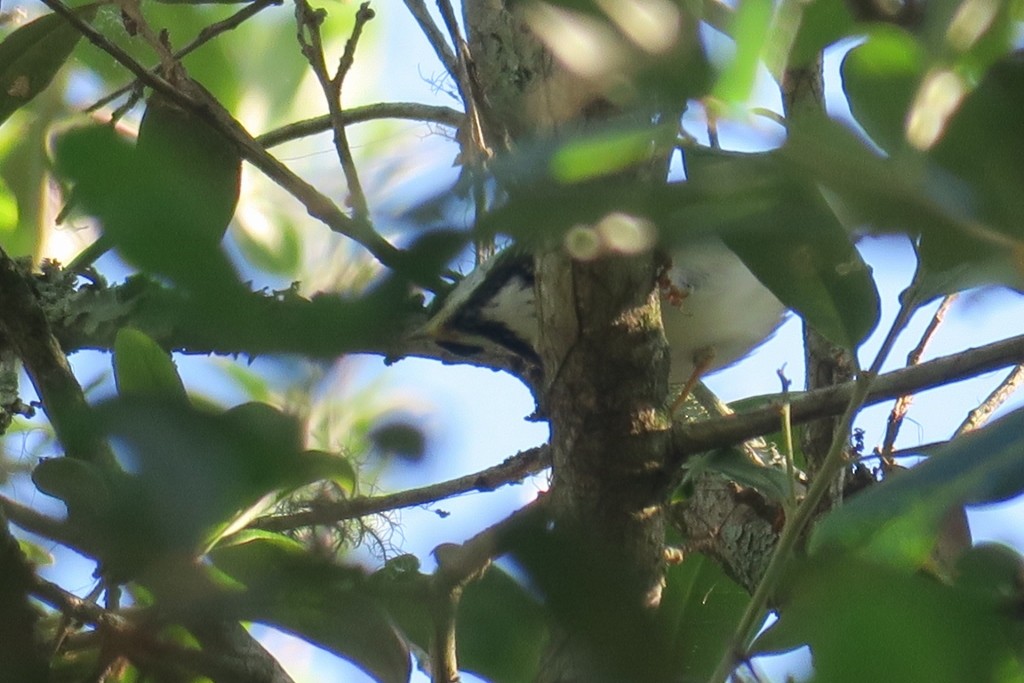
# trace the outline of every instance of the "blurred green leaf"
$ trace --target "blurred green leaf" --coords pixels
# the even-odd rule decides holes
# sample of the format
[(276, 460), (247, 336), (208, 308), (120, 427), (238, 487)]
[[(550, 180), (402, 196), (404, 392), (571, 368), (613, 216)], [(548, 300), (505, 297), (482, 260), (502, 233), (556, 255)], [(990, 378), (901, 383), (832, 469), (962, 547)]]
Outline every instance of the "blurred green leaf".
[(461, 668), (496, 683), (524, 683), (535, 680), (543, 648), (546, 642), (547, 628), (543, 606), (507, 573), (498, 567), (490, 567), (482, 578), (469, 584), (465, 589), (458, 608), (457, 627), (458, 660)]
[[(852, 240), (817, 187), (803, 179), (774, 154), (720, 154), (692, 149), (687, 156), (691, 187), (702, 197), (715, 198), (720, 202), (703, 208), (704, 219), (697, 224), (715, 226), (724, 241), (750, 269), (780, 300), (833, 342), (850, 349), (856, 348), (876, 326), (880, 312), (880, 301), (870, 270), (853, 245)], [(689, 226), (697, 221), (691, 218), (682, 222)]]
[(20, 551), (31, 564), (38, 566), (48, 566), (54, 564), (54, 558), (50, 551), (44, 548), (37, 543), (24, 539), (18, 539), (18, 544)]
[(18, 207), (16, 199), (14, 195), (10, 190), (5, 182), (0, 177), (0, 244), (4, 241), (3, 239), (6, 235), (15, 231), (18, 225)]
[[(81, 33), (58, 14), (47, 14), (17, 29), (0, 42), (0, 126), (15, 111), (30, 101), (47, 87), (68, 58), (81, 37)], [(91, 21), (96, 13), (97, 5), (92, 4), (72, 10), (84, 21)]]
[(961, 179), (926, 159), (902, 155), (887, 159), (880, 157), (841, 125), (824, 119), (793, 131), (778, 154), (827, 189), (829, 200), (848, 226), (880, 232), (901, 232), (920, 237), (924, 275), (919, 280), (917, 303), (922, 303), (942, 294), (984, 284), (1006, 284), (1016, 288), (1024, 287), (1024, 280), (1021, 276), (1019, 251), (1012, 238), (979, 221), (972, 213), (973, 190)]
[(589, 135), (579, 136), (557, 147), (552, 154), (550, 162), (550, 176), (558, 183), (569, 184), (610, 175), (631, 168), (635, 168), (651, 158), (654, 151), (652, 144), (662, 147), (673, 142), (675, 126), (648, 127), (634, 127), (612, 128)]
[(386, 424), (379, 425), (370, 432), (369, 436), (375, 447), (385, 457), (393, 456), (409, 460), (418, 460), (423, 457), (426, 446), (425, 436), (419, 428), (412, 424), (400, 422), (393, 422)]
[(769, 27), (773, 16), (773, 3), (769, 0), (741, 0), (734, 14), (730, 32), (735, 41), (736, 51), (733, 57), (721, 74), (712, 91), (713, 96), (729, 104), (740, 104), (746, 102), (751, 94), (762, 54), (770, 35)]
[(808, 644), (813, 652), (815, 676), (810, 680), (832, 683), (861, 683), (865, 681), (906, 680), (952, 683), (979, 680), (1020, 681), (1024, 673), (1018, 654), (1021, 629), (1009, 614), (955, 587), (947, 586), (920, 574), (908, 573), (841, 554), (802, 563), (790, 576), (789, 591), (782, 601), (779, 620), (754, 642), (755, 652), (777, 652)]
[(86, 536), (96, 539), (97, 551), (113, 574), (129, 578), (160, 556), (195, 557), (241, 517), (252, 516), (274, 501), (272, 494), (288, 486), (301, 468), (299, 429), (295, 421), (268, 406), (246, 405), (220, 415), (201, 410), (179, 401), (132, 395), (115, 399), (96, 407), (99, 423), (121, 448), (120, 452), (128, 473), (114, 479), (109, 515), (93, 520)]
[(989, 542), (969, 548), (962, 554), (956, 566), (955, 585), (963, 590), (975, 592), (980, 600), (1004, 606), (1009, 610), (1018, 609), (1024, 594), (1024, 557), (1015, 549), (1006, 545)]
[(188, 401), (188, 397), (174, 362), (169, 353), (142, 332), (129, 328), (124, 328), (118, 332), (114, 342), (114, 375), (119, 395), (123, 397), (134, 396), (162, 397), (171, 400)]
[(111, 489), (107, 475), (98, 465), (79, 459), (61, 457), (42, 460), (32, 472), (32, 481), (40, 491), (63, 501), (67, 507), (69, 518), (77, 522), (90, 523), (103, 518), (110, 512), (114, 503), (114, 493)]
[(671, 639), (670, 653), (674, 661), (675, 680), (708, 681), (726, 650), (729, 641), (749, 600), (749, 595), (723, 573), (715, 563), (702, 555), (692, 553), (681, 563), (668, 567), (666, 583), (659, 609), (659, 617)]
[[(230, 214), (222, 218), (234, 206), (222, 201), (203, 208), (205, 194), (190, 195), (185, 183), (165, 177), (163, 169), (176, 167), (179, 175), (188, 171), (165, 157), (162, 163), (158, 154), (136, 153), (136, 148), (107, 126), (93, 125), (69, 130), (58, 138), (55, 144), (56, 169), (64, 178), (73, 182), (75, 194), (84, 208), (102, 221), (104, 239), (110, 240), (129, 261), (154, 273), (169, 277), (195, 294), (205, 295), (195, 305), (209, 313), (212, 306), (227, 321), (239, 314), (237, 299), (242, 296), (240, 283), (230, 263), (217, 245)], [(221, 188), (214, 195), (223, 201), (234, 185), (234, 177), (225, 178), (220, 170), (210, 168)], [(146, 146), (163, 148), (172, 156), (173, 142), (157, 144), (154, 140)], [(199, 139), (182, 142), (183, 150), (194, 149)], [(207, 175), (201, 170), (196, 170), (196, 177)]]
[(383, 683), (405, 683), (411, 674), (409, 650), (396, 632), (380, 603), (372, 597), (365, 574), (359, 569), (341, 566), (310, 554), (302, 546), (283, 537), (271, 538), (253, 536), (247, 540), (212, 551), (211, 556), (216, 566), (245, 588), (244, 593), (227, 599), (231, 610), (240, 618), (273, 625), (327, 649), (351, 661)]
[(854, 19), (846, 2), (842, 0), (812, 0), (804, 5), (797, 34), (790, 51), (788, 63), (789, 67), (800, 67), (811, 63), (827, 47), (850, 35), (855, 29)]
[(296, 274), (301, 264), (302, 252), (302, 245), (300, 233), (288, 220), (286, 216), (276, 216), (274, 227), (276, 231), (272, 244), (256, 238), (246, 229), (236, 229), (233, 233), (233, 239), (244, 256), (253, 266), (268, 273), (291, 277)]
[(358, 478), (358, 474), (352, 461), (342, 454), (315, 450), (304, 451), (299, 460), (299, 467), (292, 483), (296, 488), (320, 480), (330, 481), (337, 485), (346, 495), (350, 496), (354, 495)]
[(1020, 124), (1019, 113), (1024, 110), (1024, 51), (991, 67), (981, 83), (968, 95), (950, 121), (946, 130), (929, 154), (943, 167), (969, 183), (971, 194), (968, 199), (977, 214), (1017, 240), (1024, 240), (1024, 197), (1019, 189), (1024, 185), (1024, 128)]
[(1024, 443), (1024, 410), (1018, 410), (980, 430), (960, 438), (935, 451), (929, 460), (855, 497), (842, 507), (832, 512), (814, 529), (809, 546), (813, 555), (834, 555), (842, 549), (877, 563), (906, 568), (918, 568), (925, 564), (936, 541), (940, 525), (949, 510), (958, 505), (971, 505), (1005, 500), (1024, 491), (1024, 460), (1020, 456)]
[(914, 35), (894, 26), (880, 25), (872, 28), (866, 40), (853, 48), (844, 56), (841, 66), (843, 87), (853, 116), (875, 143), (891, 154), (904, 146), (906, 119), (916, 88), (926, 69), (926, 53)]

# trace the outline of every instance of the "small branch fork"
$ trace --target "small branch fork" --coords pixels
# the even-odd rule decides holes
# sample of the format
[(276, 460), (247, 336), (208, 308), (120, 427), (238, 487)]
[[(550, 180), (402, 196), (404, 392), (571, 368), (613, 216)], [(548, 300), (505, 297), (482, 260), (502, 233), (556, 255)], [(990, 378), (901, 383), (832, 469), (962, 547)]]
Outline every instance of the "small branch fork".
[[(914, 400), (914, 394), (905, 394), (896, 400), (889, 417), (881, 451), (881, 456), (886, 466), (893, 466), (892, 455), (896, 439), (904, 419)], [(956, 294), (952, 294), (945, 297), (933, 315), (920, 340), (916, 347), (908, 354), (906, 366), (911, 367), (918, 364), (934, 335), (944, 320), (951, 306), (958, 298)]]
[(375, 15), (368, 2), (363, 2), (356, 13), (354, 26), (335, 74), (331, 76), (327, 67), (320, 27), (326, 17), (326, 11), (322, 9), (313, 10), (306, 0), (295, 0), (295, 14), (298, 31), (297, 36), (301, 50), (316, 75), (327, 102), (336, 151), (348, 185), (351, 203), (356, 219), (370, 223), (368, 204), (352, 156), (346, 133), (342, 103), (342, 89), (344, 80), (354, 63), (355, 51), (364, 27)]

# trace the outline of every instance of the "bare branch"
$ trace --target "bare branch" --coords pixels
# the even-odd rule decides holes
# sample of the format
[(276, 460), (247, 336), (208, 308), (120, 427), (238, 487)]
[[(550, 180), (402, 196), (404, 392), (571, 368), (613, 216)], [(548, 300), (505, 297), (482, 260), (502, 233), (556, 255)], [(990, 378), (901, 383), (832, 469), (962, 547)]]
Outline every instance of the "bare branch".
[(73, 548), (80, 549), (77, 538), (67, 523), (61, 520), (47, 516), (29, 507), (0, 495), (0, 511), (10, 522), (27, 531)]
[[(913, 394), (908, 394), (897, 398), (889, 417), (881, 451), (882, 458), (888, 464), (892, 464), (891, 457), (895, 442), (904, 419), (914, 399)], [(918, 344), (907, 356), (907, 367), (917, 365), (934, 335), (943, 322), (948, 311), (957, 298), (958, 294), (950, 294), (945, 297), (933, 315)]]
[[(934, 388), (1008, 366), (1024, 363), (1024, 334), (985, 346), (979, 347), (879, 376), (873, 384), (866, 398), (866, 404), (873, 404), (893, 399), (906, 393)], [(689, 455), (739, 442), (778, 429), (778, 407), (768, 406), (757, 410), (699, 423), (678, 423), (673, 426), (673, 462), (682, 462)], [(849, 400), (855, 385), (854, 381), (843, 384), (791, 396), (792, 420), (797, 424), (839, 413)]]
[(261, 517), (250, 525), (255, 528), (277, 531), (327, 524), (381, 512), (431, 503), (473, 491), (486, 492), (523, 479), (550, 466), (548, 446), (539, 446), (513, 455), (500, 464), (473, 474), (422, 487), (385, 495), (353, 498), (315, 507), (309, 510), (286, 515)]
[(368, 204), (351, 154), (342, 114), (341, 93), (345, 77), (354, 63), (355, 51), (364, 25), (376, 15), (369, 7), (369, 2), (362, 3), (356, 13), (354, 26), (335, 75), (331, 76), (327, 68), (320, 27), (327, 13), (322, 9), (314, 11), (306, 0), (296, 0), (295, 13), (298, 30), (297, 36), (302, 51), (317, 77), (326, 100), (338, 158), (346, 178), (354, 214), (359, 220), (370, 223)]
[[(344, 126), (379, 119), (399, 119), (430, 122), (454, 128), (461, 126), (464, 117), (462, 113), (448, 107), (411, 103), (380, 103), (347, 109), (341, 112), (341, 122)], [(270, 147), (330, 130), (332, 123), (330, 115), (325, 115), (287, 125), (260, 135), (255, 139), (263, 146)]]
[(453, 79), (458, 80), (458, 74), (457, 61), (455, 55), (431, 16), (422, 0), (404, 0), (406, 6), (414, 17), (430, 43), (442, 64)]
[(461, 545), (449, 543), (439, 545), (432, 551), (439, 565), (431, 581), (431, 590), (433, 595), (432, 612), (434, 627), (430, 654), (432, 683), (449, 683), (459, 680), (457, 658), (455, 617), (464, 586), (481, 577), (493, 560), (507, 551), (507, 539), (510, 533), (527, 523), (546, 508), (547, 497), (543, 494), (533, 501), (504, 519), (478, 533)]
[(1024, 365), (1016, 365), (1011, 371), (978, 407), (970, 412), (964, 421), (955, 432), (954, 438), (975, 430), (984, 425), (991, 416), (1024, 382)]

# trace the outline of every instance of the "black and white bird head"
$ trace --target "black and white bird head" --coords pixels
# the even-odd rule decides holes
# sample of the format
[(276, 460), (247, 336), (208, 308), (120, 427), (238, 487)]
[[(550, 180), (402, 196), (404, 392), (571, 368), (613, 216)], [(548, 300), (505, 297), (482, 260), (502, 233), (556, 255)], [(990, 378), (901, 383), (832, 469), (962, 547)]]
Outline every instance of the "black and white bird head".
[(531, 254), (511, 247), (498, 253), (457, 283), (432, 313), (427, 323), (419, 330), (419, 334), (430, 339), (440, 347), (456, 355), (470, 358), (488, 352), (510, 353), (533, 365), (539, 366), (540, 362), (536, 351), (539, 329), (534, 290), (534, 262)]

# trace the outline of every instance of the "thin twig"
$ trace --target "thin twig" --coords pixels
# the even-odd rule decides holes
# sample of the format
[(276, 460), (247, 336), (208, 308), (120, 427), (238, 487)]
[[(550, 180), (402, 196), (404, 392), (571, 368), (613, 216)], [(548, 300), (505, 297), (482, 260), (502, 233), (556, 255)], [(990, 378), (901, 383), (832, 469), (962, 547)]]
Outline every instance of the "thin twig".
[(437, 502), (441, 500), (474, 491), (486, 492), (523, 479), (548, 467), (550, 458), (547, 446), (539, 446), (519, 453), (508, 458), (500, 464), (472, 474), (418, 488), (385, 495), (360, 497), (339, 501), (292, 514), (262, 517), (253, 521), (251, 527), (275, 531), (281, 531), (311, 526), (322, 525), (382, 512)]
[[(455, 128), (461, 125), (465, 115), (449, 107), (399, 102), (397, 103), (381, 103), (350, 108), (343, 111), (341, 115), (341, 123), (345, 126), (379, 119), (399, 119), (429, 122)], [(321, 133), (331, 129), (332, 121), (330, 115), (325, 115), (282, 126), (259, 136), (255, 139), (265, 147), (269, 148), (286, 142)]]
[(422, 0), (404, 0), (406, 6), (417, 22), (446, 70), (454, 80), (458, 80), (457, 60), (451, 47), (446, 41), (442, 33), (434, 21)]
[(366, 223), (370, 222), (368, 205), (351, 152), (345, 129), (341, 96), (344, 79), (354, 63), (355, 51), (364, 25), (376, 15), (369, 7), (369, 2), (362, 3), (356, 13), (354, 26), (335, 75), (330, 74), (327, 66), (320, 28), (327, 14), (322, 8), (314, 11), (306, 0), (297, 0), (295, 13), (298, 30), (297, 36), (302, 51), (318, 79), (326, 101), (337, 154), (345, 176), (355, 217)]
[[(186, 56), (222, 33), (232, 30), (240, 25), (245, 21), (268, 7), (281, 4), (283, 0), (255, 0), (228, 18), (205, 27), (198, 33), (195, 39), (184, 47), (172, 54), (177, 61)], [(137, 87), (138, 81), (136, 80), (121, 87), (102, 98), (86, 109), (86, 112), (94, 112)], [(151, 67), (150, 72), (155, 74), (160, 66)]]
[[(880, 456), (886, 465), (892, 465), (891, 456), (895, 442), (904, 419), (914, 400), (914, 394), (907, 394), (897, 399), (889, 416)], [(943, 322), (948, 311), (959, 295), (954, 293), (944, 297), (940, 305), (933, 315), (918, 344), (907, 356), (907, 368), (918, 364), (934, 335)]]
[(1015, 366), (1011, 371), (978, 407), (970, 412), (954, 434), (954, 438), (973, 431), (983, 426), (995, 411), (1018, 389), (1024, 384), (1024, 364)]

